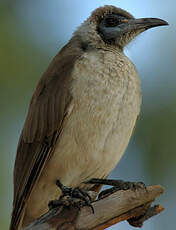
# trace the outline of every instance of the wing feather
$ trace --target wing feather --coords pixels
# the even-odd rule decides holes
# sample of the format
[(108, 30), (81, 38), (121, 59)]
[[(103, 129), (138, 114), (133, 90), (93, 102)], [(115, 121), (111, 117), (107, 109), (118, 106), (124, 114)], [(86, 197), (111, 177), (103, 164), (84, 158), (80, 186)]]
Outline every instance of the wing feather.
[(49, 159), (53, 151), (61, 129), (64, 118), (67, 113), (67, 108), (71, 100), (70, 90), (70, 85), (72, 80), (71, 75), (75, 62), (81, 56), (81, 50), (76, 45), (68, 43), (53, 60), (40, 80), (32, 97), (27, 116), (19, 141), (16, 157), (14, 171), (14, 194), (13, 207), (10, 230), (16, 230), (20, 224), (25, 204), (30, 194), (32, 189), (48, 159)]

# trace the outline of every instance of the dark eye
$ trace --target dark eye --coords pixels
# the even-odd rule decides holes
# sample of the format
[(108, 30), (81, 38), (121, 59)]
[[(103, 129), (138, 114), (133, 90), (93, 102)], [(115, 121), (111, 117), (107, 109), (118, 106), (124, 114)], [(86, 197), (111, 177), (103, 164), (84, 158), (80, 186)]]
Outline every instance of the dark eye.
[(106, 19), (105, 17), (104, 23), (106, 27), (113, 27), (118, 25), (120, 21), (119, 20), (118, 18), (112, 15), (110, 17), (109, 15)]

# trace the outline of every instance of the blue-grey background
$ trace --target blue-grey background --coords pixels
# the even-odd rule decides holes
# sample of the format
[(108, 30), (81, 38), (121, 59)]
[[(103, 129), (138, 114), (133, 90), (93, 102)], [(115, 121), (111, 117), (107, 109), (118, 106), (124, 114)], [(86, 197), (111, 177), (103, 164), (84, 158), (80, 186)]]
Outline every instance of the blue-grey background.
[[(76, 28), (84, 20), (89, 16), (91, 11), (97, 7), (107, 4), (112, 4), (130, 11), (136, 17), (159, 17), (169, 21), (170, 27), (161, 27), (152, 29), (142, 34), (126, 48), (125, 52), (136, 65), (142, 79), (143, 101), (141, 115), (137, 125), (136, 131), (125, 154), (111, 176), (114, 178), (119, 178), (129, 180), (143, 181), (147, 184), (162, 184), (166, 189), (166, 193), (158, 200), (166, 209), (163, 213), (146, 222), (143, 228), (145, 230), (162, 230), (175, 228), (176, 188), (176, 167), (175, 163), (176, 159), (176, 81), (176, 20), (175, 15), (176, 5), (175, 0), (159, 1), (161, 0), (91, 0), (87, 1), (77, 0), (72, 1), (70, 0), (32, 0), (28, 1), (18, 0), (0, 0), (0, 230), (8, 229), (12, 202), (12, 179), (13, 167), (17, 142), (20, 134), (26, 114), (30, 98), (38, 80), (52, 58), (69, 39)], [(125, 221), (110, 229), (133, 229)]]

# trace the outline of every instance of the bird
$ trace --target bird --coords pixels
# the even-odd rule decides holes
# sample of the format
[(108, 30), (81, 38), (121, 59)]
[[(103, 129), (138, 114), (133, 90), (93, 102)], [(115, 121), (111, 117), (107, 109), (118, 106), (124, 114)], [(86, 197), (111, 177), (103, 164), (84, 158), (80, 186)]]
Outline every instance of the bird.
[(111, 5), (105, 5), (94, 10), (88, 19), (79, 26), (69, 41), (53, 59), (39, 81), (33, 94), (25, 122), (19, 139), (14, 169), (14, 194), (10, 230), (20, 230), (48, 211), (48, 201), (59, 198), (62, 192), (56, 185), (57, 179), (65, 186), (87, 190), (100, 189), (91, 184), (83, 183), (92, 178), (106, 179), (124, 154), (134, 129), (140, 110), (142, 98), (140, 79), (135, 66), (124, 53), (124, 47), (138, 35), (147, 30), (154, 27), (168, 25), (167, 21), (157, 18), (136, 18), (126, 11)]

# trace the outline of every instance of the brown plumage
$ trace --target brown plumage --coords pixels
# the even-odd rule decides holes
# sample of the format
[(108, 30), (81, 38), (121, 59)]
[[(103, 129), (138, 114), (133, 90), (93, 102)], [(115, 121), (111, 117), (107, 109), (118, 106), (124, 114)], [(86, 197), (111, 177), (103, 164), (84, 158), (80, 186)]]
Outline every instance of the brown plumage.
[[(158, 19), (148, 20), (148, 22), (140, 21), (136, 24), (134, 17), (124, 10), (111, 6), (107, 6), (96, 9), (92, 14), (77, 30), (67, 45), (57, 54), (40, 80), (32, 97), (27, 117), (20, 138), (17, 150), (14, 172), (14, 194), (13, 209), (10, 230), (16, 230), (28, 224), (47, 210), (47, 202), (55, 198), (60, 194), (55, 184), (57, 177), (63, 183), (68, 186), (80, 186), (87, 189), (82, 183), (85, 179), (91, 179), (91, 177), (98, 177), (103, 178), (107, 177), (122, 155), (129, 141), (137, 117), (139, 113), (141, 101), (140, 86), (137, 72), (134, 66), (123, 53), (123, 47), (129, 42), (138, 34), (151, 27), (162, 25), (166, 25), (166, 22)], [(37, 204), (33, 201), (37, 200)]]
[(70, 76), (75, 61), (81, 54), (80, 50), (76, 46), (69, 50), (71, 51), (65, 55), (67, 44), (53, 60), (39, 82), (32, 97), (27, 117), (20, 138), (17, 150), (14, 172), (14, 197), (12, 218), (11, 225), (11, 229), (16, 229), (19, 223), (25, 203), (37, 179), (47, 160), (49, 159), (62, 128), (62, 123), (67, 112), (67, 105), (70, 103), (71, 97), (68, 90), (71, 82)]

